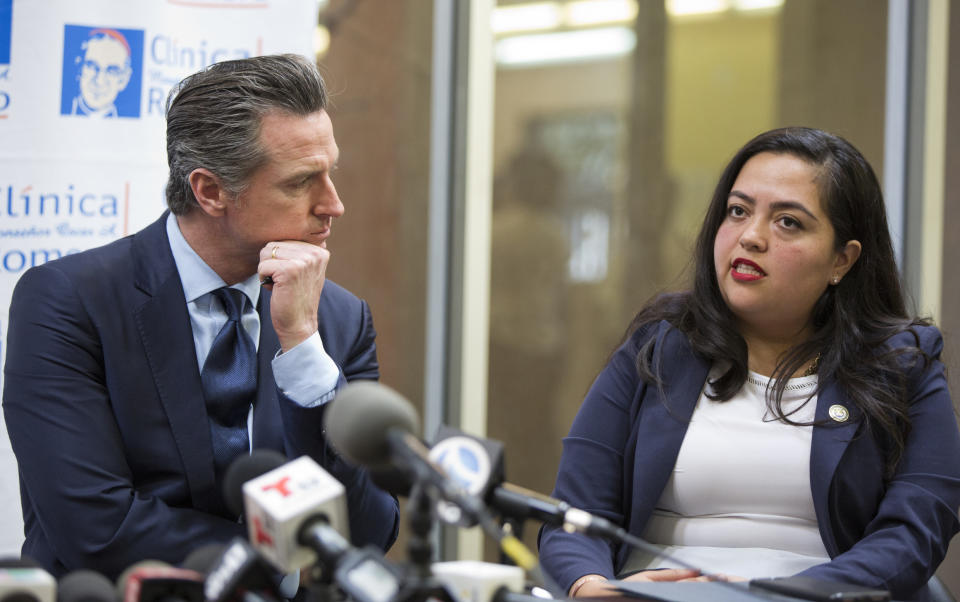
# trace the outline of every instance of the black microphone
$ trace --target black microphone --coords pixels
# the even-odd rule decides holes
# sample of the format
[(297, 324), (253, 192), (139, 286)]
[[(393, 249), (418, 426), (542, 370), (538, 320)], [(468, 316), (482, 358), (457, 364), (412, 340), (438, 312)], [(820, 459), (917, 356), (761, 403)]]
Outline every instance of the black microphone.
[(113, 585), (107, 577), (95, 571), (84, 569), (69, 572), (58, 581), (57, 602), (116, 602), (118, 598)]
[(203, 588), (204, 575), (196, 571), (172, 566), (161, 561), (147, 560), (136, 563), (123, 572), (118, 580), (117, 587), (122, 602), (204, 602)]
[(331, 403), (325, 415), (325, 431), (332, 446), (354, 463), (378, 469), (396, 466), (407, 471), (412, 479), (428, 488), (438, 497), (454, 505), (465, 518), (479, 524), (510, 559), (554, 592), (557, 588), (542, 571), (536, 558), (515, 536), (505, 533), (494, 520), (480, 498), (463, 489), (457, 481), (448, 477), (441, 468), (430, 459), (430, 451), (416, 435), (419, 419), (412, 405), (397, 392), (386, 386), (373, 381), (358, 381), (345, 386)]
[(179, 565), (182, 568), (196, 571), (206, 576), (218, 563), (223, 553), (227, 549), (227, 544), (215, 543), (210, 543), (199, 546), (189, 553)]
[(243, 506), (243, 484), (277, 468), (287, 462), (287, 458), (281, 453), (271, 449), (259, 448), (251, 451), (250, 455), (241, 455), (229, 465), (224, 474), (223, 485), (223, 496), (227, 507), (235, 516), (241, 516), (245, 514)]
[(429, 459), (429, 450), (417, 436), (419, 417), (410, 403), (393, 389), (373, 381), (359, 381), (346, 385), (330, 404), (325, 416), (325, 431), (331, 445), (353, 463), (381, 471), (397, 468), (405, 471), (410, 479), (428, 486), (442, 498), (454, 504), (473, 521), (477, 522), (487, 513), (481, 501), (462, 489)]
[[(533, 519), (544, 523), (561, 527), (569, 533), (580, 533), (598, 537), (637, 549), (667, 559), (681, 567), (694, 570), (711, 580), (725, 582), (725, 576), (715, 575), (674, 557), (639, 537), (632, 535), (622, 527), (606, 519), (576, 508), (565, 502), (507, 482), (503, 482), (503, 444), (497, 440), (479, 438), (446, 426), (441, 426), (430, 455), (445, 471), (450, 478), (459, 482), (470, 491), (483, 495), (488, 506), (497, 510), (502, 516), (520, 520)], [(504, 593), (508, 600), (513, 594)], [(461, 521), (457, 524), (473, 526)]]
[(223, 602), (237, 600), (278, 600), (283, 599), (277, 588), (274, 571), (253, 546), (241, 537), (235, 537), (211, 563), (207, 556), (209, 552), (191, 558), (190, 562), (195, 565), (208, 564), (209, 568), (203, 586), (204, 599), (209, 602)]
[[(483, 498), (486, 504), (507, 518), (519, 520), (533, 519), (549, 524), (563, 527), (567, 530), (618, 540), (620, 536), (616, 526), (609, 521), (573, 507), (562, 501), (504, 481), (504, 445), (497, 440), (476, 437), (447, 426), (441, 426), (429, 454), (430, 458), (443, 468), (448, 477), (459, 483), (468, 491)], [(461, 522), (465, 527), (473, 524)]]

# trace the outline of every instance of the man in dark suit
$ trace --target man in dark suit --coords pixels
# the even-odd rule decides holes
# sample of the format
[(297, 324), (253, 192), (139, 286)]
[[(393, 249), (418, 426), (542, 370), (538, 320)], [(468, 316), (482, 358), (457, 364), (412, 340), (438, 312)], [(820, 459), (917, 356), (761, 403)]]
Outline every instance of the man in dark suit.
[[(325, 405), (346, 380), (378, 378), (373, 326), (367, 304), (324, 277), (331, 254), (325, 245), (333, 222), (344, 210), (330, 177), (339, 153), (327, 112), (325, 86), (314, 65), (298, 56), (279, 55), (219, 63), (187, 78), (171, 94), (167, 109), (168, 212), (146, 229), (116, 242), (31, 269), (19, 280), (11, 304), (3, 405), (11, 442), (18, 460), (26, 540), (22, 550), (56, 575), (85, 566), (113, 577), (142, 558), (178, 563), (197, 546), (242, 535), (245, 529), (224, 506), (220, 487), (230, 445), (240, 445), (233, 457), (251, 449), (272, 448), (292, 458), (308, 453), (346, 486), (352, 543), (388, 548), (397, 535), (397, 501), (371, 483), (366, 473), (342, 460), (326, 445), (321, 423)], [(235, 423), (220, 423), (213, 409), (220, 393), (207, 382), (219, 338), (228, 330), (247, 342), (249, 401), (243, 400)]]

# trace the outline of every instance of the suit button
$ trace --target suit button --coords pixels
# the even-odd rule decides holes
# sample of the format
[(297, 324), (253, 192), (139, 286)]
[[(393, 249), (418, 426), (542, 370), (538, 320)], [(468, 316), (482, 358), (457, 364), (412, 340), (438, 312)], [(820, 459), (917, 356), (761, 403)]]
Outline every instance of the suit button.
[(828, 411), (830, 418), (837, 422), (844, 422), (848, 420), (850, 415), (848, 409), (842, 405), (836, 404), (831, 406)]

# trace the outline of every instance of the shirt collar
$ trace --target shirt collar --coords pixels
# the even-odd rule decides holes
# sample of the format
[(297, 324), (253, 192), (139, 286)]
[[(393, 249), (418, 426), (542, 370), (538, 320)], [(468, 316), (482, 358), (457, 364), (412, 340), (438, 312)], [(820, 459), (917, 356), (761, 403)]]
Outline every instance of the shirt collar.
[[(226, 286), (225, 282), (213, 269), (208, 266), (189, 244), (181, 233), (175, 214), (169, 213), (166, 223), (166, 227), (171, 250), (181, 281), (187, 303), (193, 302), (215, 290)], [(251, 306), (256, 308), (261, 288), (258, 274), (254, 273), (247, 279), (231, 286), (244, 292), (251, 302)]]

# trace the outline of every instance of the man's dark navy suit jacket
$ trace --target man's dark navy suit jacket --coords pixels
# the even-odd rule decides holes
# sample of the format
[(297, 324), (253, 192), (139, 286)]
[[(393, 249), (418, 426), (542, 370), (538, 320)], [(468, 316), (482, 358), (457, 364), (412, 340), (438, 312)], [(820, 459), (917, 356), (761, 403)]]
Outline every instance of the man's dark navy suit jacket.
[[(18, 283), (11, 302), (3, 406), (12, 445), (18, 460), (26, 539), (22, 550), (56, 575), (83, 567), (114, 577), (136, 561), (148, 558), (177, 563), (200, 544), (226, 541), (245, 532), (241, 524), (210, 513), (222, 495), (215, 483), (211, 442), (189, 315), (165, 229), (166, 215), (138, 233), (99, 248), (59, 259), (27, 271)], [(386, 550), (396, 537), (399, 516), (396, 499), (372, 485), (366, 472), (348, 465), (327, 447), (322, 429), (323, 408), (304, 409), (283, 396), (275, 385), (270, 364), (280, 346), (270, 318), (270, 291), (262, 290), (260, 301), (259, 381), (252, 432), (254, 448), (276, 449), (291, 458), (308, 453), (347, 487), (351, 537), (355, 545), (374, 544)], [(319, 307), (319, 330), (325, 349), (341, 369), (341, 380), (378, 378), (374, 331), (368, 305), (329, 280), (324, 286)]]

